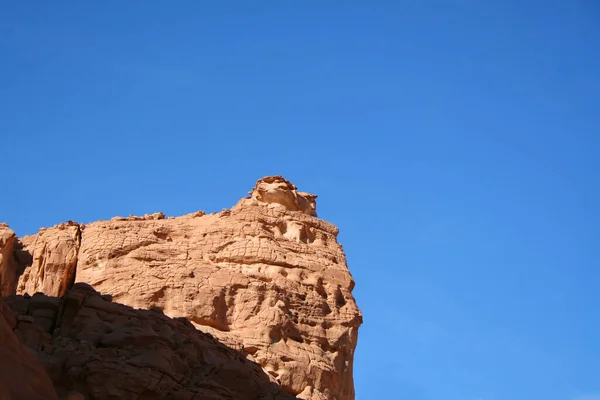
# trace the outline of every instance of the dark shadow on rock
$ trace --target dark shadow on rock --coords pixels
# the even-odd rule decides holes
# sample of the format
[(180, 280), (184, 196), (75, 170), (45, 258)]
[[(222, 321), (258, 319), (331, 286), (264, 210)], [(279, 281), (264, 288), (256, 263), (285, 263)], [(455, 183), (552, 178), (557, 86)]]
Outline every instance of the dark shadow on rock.
[(23, 273), (26, 267), (31, 266), (33, 262), (33, 257), (30, 251), (26, 250), (22, 242), (18, 238), (15, 243), (14, 252), (14, 256), (18, 266), (16, 273), (17, 280)]
[[(0, 262), (0, 295), (4, 296), (16, 293), (19, 279), (24, 272), (27, 266), (31, 266), (33, 258), (30, 252), (24, 249), (23, 243), (15, 236), (9, 237), (7, 243), (2, 243), (2, 239), (0, 238)], [(2, 262), (2, 255), (5, 257), (4, 262)], [(3, 244), (5, 248), (1, 248)]]
[(103, 296), (87, 284), (77, 283), (63, 298), (57, 298), (38, 293), (32, 296), (7, 296), (4, 301), (16, 312), (17, 325), (14, 330), (18, 338), (34, 352), (50, 377), (61, 399), (133, 399), (210, 400), (291, 400), (297, 397), (286, 392), (265, 373), (259, 365), (247, 359), (240, 352), (221, 343), (211, 335), (198, 330), (185, 318), (169, 318), (157, 310), (139, 310), (111, 301), (110, 296)]

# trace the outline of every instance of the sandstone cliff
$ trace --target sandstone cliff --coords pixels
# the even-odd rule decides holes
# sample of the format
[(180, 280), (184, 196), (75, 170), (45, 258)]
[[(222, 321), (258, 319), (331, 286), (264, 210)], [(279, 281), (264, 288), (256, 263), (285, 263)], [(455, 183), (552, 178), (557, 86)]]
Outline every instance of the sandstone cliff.
[[(148, 324), (147, 317), (158, 312), (190, 322), (201, 331), (210, 334), (248, 360), (256, 362), (288, 394), (306, 399), (354, 399), (352, 365), (358, 330), (362, 318), (351, 293), (354, 283), (347, 267), (344, 254), (336, 239), (338, 231), (336, 227), (316, 217), (316, 196), (298, 191), (293, 184), (278, 176), (260, 179), (249, 196), (241, 200), (232, 209), (212, 214), (200, 212), (174, 218), (159, 213), (138, 217), (115, 218), (86, 225), (70, 222), (42, 230), (38, 234), (18, 240), (6, 226), (0, 228), (0, 285), (3, 295), (43, 292), (47, 296), (65, 296), (63, 303), (73, 296), (73, 282), (87, 283), (102, 294), (109, 294), (114, 302), (139, 309), (154, 310), (152, 314), (125, 313), (141, 320), (140, 327)], [(92, 399), (111, 398), (112, 394), (93, 387), (89, 373), (65, 381), (64, 358), (50, 362), (43, 356), (55, 386), (62, 391), (76, 387), (79, 392)], [(87, 336), (93, 328), (99, 332), (90, 343), (97, 349), (87, 350), (101, 360), (105, 353), (102, 338), (117, 328), (122, 319), (111, 320), (102, 311), (101, 324), (83, 317), (80, 328)], [(65, 335), (63, 328), (56, 332), (56, 309), (53, 314), (36, 315), (36, 325), (42, 327), (52, 344)], [(127, 355), (120, 363), (111, 364), (112, 371), (123, 376), (135, 375), (123, 366), (131, 364)], [(157, 399), (174, 388), (151, 391), (148, 382), (137, 384)], [(178, 390), (197, 390), (195, 386), (184, 379), (174, 378)], [(161, 365), (161, 374), (176, 374), (169, 363)], [(162, 337), (161, 330), (140, 333), (141, 337)], [(198, 367), (191, 361), (183, 370), (190, 371)], [(59, 373), (50, 366), (54, 361), (62, 366)]]

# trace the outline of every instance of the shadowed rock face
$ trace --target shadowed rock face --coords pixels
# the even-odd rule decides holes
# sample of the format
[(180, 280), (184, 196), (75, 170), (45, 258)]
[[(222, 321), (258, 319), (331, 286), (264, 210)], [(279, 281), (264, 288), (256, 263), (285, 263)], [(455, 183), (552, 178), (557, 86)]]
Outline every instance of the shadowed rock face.
[[(39, 293), (33, 296), (8, 296), (5, 301), (15, 312), (17, 321), (13, 336), (32, 349), (52, 380), (60, 398), (81, 399), (171, 399), (252, 400), (256, 399), (291, 400), (294, 396), (286, 392), (263, 371), (259, 365), (244, 358), (239, 352), (220, 343), (209, 334), (198, 331), (186, 318), (170, 319), (157, 310), (137, 310), (111, 301), (109, 296), (102, 296), (88, 285), (78, 283), (62, 298), (49, 297)], [(42, 378), (34, 388), (39, 388), (41, 383), (46, 384), (47, 394), (42, 392), (38, 397), (17, 396), (7, 397), (14, 399), (56, 399), (50, 380), (30, 353), (34, 365), (38, 365)], [(29, 378), (26, 372), (21, 379)], [(0, 333), (3, 328), (0, 320)]]
[(15, 313), (0, 299), (0, 399), (7, 400), (25, 399), (30, 400), (53, 400), (58, 399), (52, 384), (44, 369), (30, 349), (20, 342), (13, 330), (21, 323)]
[(41, 291), (51, 296), (62, 296), (75, 281), (88, 283), (100, 292), (112, 295), (114, 301), (142, 309), (159, 309), (171, 317), (183, 317), (203, 332), (209, 332), (229, 347), (240, 350), (248, 359), (256, 362), (288, 393), (304, 399), (354, 399), (352, 365), (358, 330), (362, 318), (351, 293), (354, 282), (347, 268), (344, 254), (336, 239), (338, 231), (335, 226), (316, 218), (316, 196), (298, 191), (294, 185), (279, 176), (260, 179), (248, 197), (242, 199), (230, 210), (208, 215), (199, 212), (175, 218), (158, 213), (141, 217), (116, 218), (84, 225), (69, 223), (43, 230), (39, 234), (11, 242), (24, 248), (15, 271), (25, 270), (18, 278), (17, 293)]

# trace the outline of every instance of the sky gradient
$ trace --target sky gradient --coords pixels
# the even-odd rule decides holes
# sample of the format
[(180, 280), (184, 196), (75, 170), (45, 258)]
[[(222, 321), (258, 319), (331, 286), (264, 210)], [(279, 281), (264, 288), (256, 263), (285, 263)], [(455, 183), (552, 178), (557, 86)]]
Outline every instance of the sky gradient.
[(600, 255), (600, 3), (594, 0), (548, 1), (487, 0), (202, 2), (190, 1), (15, 2), (0, 0), (0, 132), (3, 170), (0, 216), (21, 236), (69, 219), (84, 222), (159, 211), (175, 216), (201, 209), (211, 212), (234, 205), (264, 175), (282, 174), (304, 191), (318, 193), (318, 216), (336, 224), (357, 286), (354, 293), (364, 318), (355, 359), (356, 399), (445, 400), (600, 400)]

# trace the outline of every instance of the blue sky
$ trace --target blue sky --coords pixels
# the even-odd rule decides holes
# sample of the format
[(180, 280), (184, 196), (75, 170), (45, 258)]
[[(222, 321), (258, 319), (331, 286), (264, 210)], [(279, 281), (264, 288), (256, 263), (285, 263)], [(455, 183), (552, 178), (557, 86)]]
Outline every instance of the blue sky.
[(356, 399), (459, 400), (600, 400), (600, 289), (600, 4), (594, 0), (548, 1), (489, 0), (200, 2), (118, 1), (0, 2), (0, 128), (3, 170), (0, 215), (21, 236), (68, 219), (86, 222), (123, 215), (160, 211), (172, 216), (199, 210), (216, 211), (235, 204), (262, 175), (282, 174), (304, 190), (317, 193), (319, 216), (341, 227), (340, 239), (357, 283), (354, 294), (364, 315), (355, 362)]

